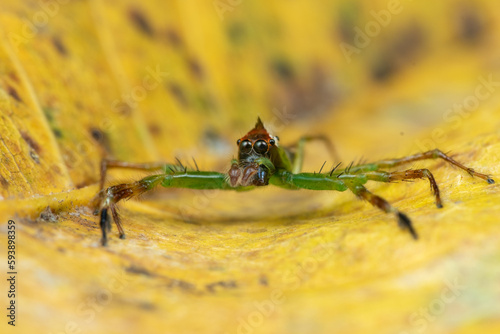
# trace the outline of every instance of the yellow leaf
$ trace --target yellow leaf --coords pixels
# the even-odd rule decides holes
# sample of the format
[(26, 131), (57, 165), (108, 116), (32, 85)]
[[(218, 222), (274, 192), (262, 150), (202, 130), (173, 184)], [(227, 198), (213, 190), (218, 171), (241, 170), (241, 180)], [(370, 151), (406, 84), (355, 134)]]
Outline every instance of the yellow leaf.
[[(492, 0), (438, 2), (334, 1), (317, 3), (309, 1), (129, 1), (4, 0), (0, 6), (0, 153), (0, 196), (2, 265), (7, 274), (9, 219), (16, 223), (16, 332), (26, 333), (401, 333), (496, 333), (500, 331), (500, 279), (499, 188), (439, 161), (418, 162), (403, 168), (430, 168), (440, 187), (445, 208), (436, 209), (426, 181), (387, 184), (367, 183), (367, 187), (410, 216), (421, 238), (416, 242), (398, 228), (394, 219), (345, 192), (291, 191), (266, 187), (242, 193), (161, 189), (145, 195), (143, 199), (119, 204), (127, 239), (120, 241), (114, 228), (107, 248), (101, 247), (98, 221), (88, 204), (97, 193), (101, 159), (105, 157), (134, 162), (189, 160), (194, 156), (201, 169), (225, 172), (236, 153), (235, 140), (251, 128), (259, 115), (285, 146), (304, 135), (323, 134), (331, 138), (344, 162), (396, 158), (437, 147), (499, 182), (500, 128), (499, 70), (500, 12)], [(317, 172), (325, 159), (328, 167), (336, 163), (321, 144), (308, 144), (304, 169)], [(112, 171), (107, 184), (140, 179), (144, 172)], [(3, 279), (3, 294), (12, 288)], [(12, 330), (4, 317), (1, 328)]]

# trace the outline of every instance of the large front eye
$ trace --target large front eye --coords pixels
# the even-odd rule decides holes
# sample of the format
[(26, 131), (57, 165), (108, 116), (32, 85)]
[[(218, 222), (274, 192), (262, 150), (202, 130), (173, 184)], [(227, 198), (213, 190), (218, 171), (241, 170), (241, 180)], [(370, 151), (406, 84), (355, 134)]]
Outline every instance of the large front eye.
[(241, 142), (239, 148), (241, 153), (249, 153), (251, 151), (252, 147), (252, 143), (248, 140), (245, 140)]
[(257, 140), (259, 141), (255, 142), (254, 147), (255, 152), (256, 152), (259, 154), (263, 154), (267, 152), (268, 148), (268, 147), (267, 143), (263, 140)]

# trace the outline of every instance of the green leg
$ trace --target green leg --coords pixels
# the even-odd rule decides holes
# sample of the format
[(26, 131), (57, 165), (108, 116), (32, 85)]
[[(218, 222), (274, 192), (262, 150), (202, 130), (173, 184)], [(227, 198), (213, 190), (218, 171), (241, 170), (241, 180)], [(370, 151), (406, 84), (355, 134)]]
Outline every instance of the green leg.
[[(91, 207), (97, 208), (104, 199), (104, 186), (108, 170), (113, 168), (114, 169), (128, 169), (148, 171), (161, 170), (165, 171), (169, 170), (173, 171), (177, 170), (178, 171), (184, 170), (186, 168), (179, 161), (177, 165), (173, 164), (169, 164), (162, 162), (136, 163), (132, 162), (128, 162), (115, 160), (103, 159), (101, 162), (100, 171), (99, 192), (93, 200), (91, 204)], [(98, 210), (96, 208), (95, 215), (98, 215)], [(195, 164), (197, 163), (193, 160)]]
[(100, 206), (101, 217), (100, 220), (100, 225), (102, 233), (102, 244), (104, 247), (107, 243), (107, 234), (109, 222), (108, 209), (110, 210), (114, 221), (118, 229), (121, 240), (125, 238), (125, 233), (122, 226), (120, 217), (117, 211), (117, 203), (122, 200), (129, 199), (140, 195), (160, 185), (164, 187), (168, 187), (198, 189), (220, 189), (227, 190), (231, 189), (238, 190), (245, 190), (240, 187), (232, 188), (228, 183), (226, 174), (215, 172), (193, 171), (183, 170), (185, 171), (177, 171), (173, 169), (170, 173), (149, 176), (135, 182), (117, 185), (107, 188)]
[(315, 136), (305, 136), (300, 138), (299, 141), (289, 146), (288, 148), (295, 147), (296, 150), (292, 165), (292, 173), (299, 173), (302, 169), (304, 157), (304, 153), (305, 143), (316, 140), (323, 142), (327, 148), (329, 152), (331, 157), (337, 161), (339, 161), (339, 157), (335, 148), (328, 137), (321, 135)]
[(327, 173), (323, 174), (309, 173), (304, 173), (294, 174), (286, 171), (280, 170), (270, 179), (270, 183), (282, 187), (296, 189), (329, 190), (344, 191), (348, 189), (352, 191), (357, 196), (369, 202), (383, 211), (387, 213), (392, 213), (396, 215), (400, 227), (407, 229), (414, 238), (417, 239), (417, 234), (414, 229), (409, 218), (404, 214), (400, 212), (389, 204), (385, 199), (373, 194), (366, 189), (364, 185), (370, 178), (365, 174), (354, 175), (352, 174), (344, 174), (331, 176)]
[(478, 177), (486, 181), (490, 184), (494, 184), (496, 182), (488, 176), (488, 175), (476, 172), (472, 169), (458, 162), (444, 153), (438, 149), (433, 150), (397, 159), (384, 160), (373, 163), (356, 166), (352, 167), (351, 173), (354, 173), (364, 171), (373, 171), (385, 168), (390, 168), (422, 160), (435, 159), (441, 159), (467, 172), (472, 176)]

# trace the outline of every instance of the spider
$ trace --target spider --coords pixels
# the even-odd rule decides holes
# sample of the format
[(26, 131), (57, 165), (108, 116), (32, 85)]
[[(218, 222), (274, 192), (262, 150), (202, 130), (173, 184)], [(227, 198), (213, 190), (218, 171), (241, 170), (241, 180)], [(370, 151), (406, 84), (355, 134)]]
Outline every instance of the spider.
[[(158, 186), (197, 189), (247, 190), (257, 187), (266, 186), (270, 184), (288, 189), (300, 189), (344, 191), (349, 190), (358, 197), (387, 213), (394, 214), (400, 227), (408, 231), (414, 239), (419, 238), (408, 216), (399, 211), (383, 198), (372, 193), (364, 186), (368, 181), (389, 182), (400, 180), (428, 179), (438, 208), (443, 208), (439, 189), (432, 173), (427, 169), (413, 169), (389, 172), (382, 170), (426, 159), (442, 159), (474, 176), (493, 184), (494, 180), (487, 175), (479, 173), (463, 165), (437, 149), (397, 159), (384, 160), (371, 163), (353, 165), (340, 169), (340, 163), (328, 171), (322, 173), (323, 165), (318, 173), (306, 173), (302, 172), (304, 146), (307, 141), (320, 140), (325, 142), (331, 152), (334, 153), (333, 147), (325, 136), (303, 136), (295, 145), (295, 153), (279, 145), (279, 138), (268, 133), (259, 117), (255, 127), (237, 141), (238, 151), (238, 159), (233, 159), (227, 173), (208, 171), (200, 171), (195, 161), (196, 169), (186, 167), (178, 160), (178, 164), (152, 163), (132, 163), (104, 159), (101, 164), (100, 191), (97, 196), (98, 208), (96, 214), (100, 213), (101, 242), (104, 247), (107, 243), (107, 234), (111, 228), (110, 218), (108, 214), (108, 208), (118, 229), (120, 238), (124, 239), (125, 235), (117, 209), (117, 202), (137, 196)], [(161, 174), (152, 175), (135, 182), (115, 185), (103, 190), (107, 170), (111, 167), (150, 170), (163, 170)]]

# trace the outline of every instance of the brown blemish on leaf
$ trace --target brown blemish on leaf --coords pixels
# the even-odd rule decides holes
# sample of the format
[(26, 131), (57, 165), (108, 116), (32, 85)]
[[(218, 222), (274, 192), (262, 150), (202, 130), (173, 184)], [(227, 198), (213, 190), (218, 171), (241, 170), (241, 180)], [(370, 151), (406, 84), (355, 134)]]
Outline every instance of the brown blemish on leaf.
[(137, 29), (146, 35), (150, 37), (154, 36), (154, 31), (148, 20), (144, 14), (143, 12), (136, 8), (131, 8), (128, 15), (130, 19)]
[(23, 101), (19, 95), (16, 89), (13, 87), (9, 85), (8, 87), (7, 85), (7, 92), (17, 101), (22, 103)]
[(149, 123), (148, 128), (150, 132), (153, 136), (158, 136), (162, 131), (160, 126), (157, 125), (159, 124), (150, 124)]
[(463, 42), (467, 44), (473, 45), (481, 41), (482, 37), (485, 32), (485, 25), (483, 21), (483, 18), (477, 9), (470, 4), (459, 7), (458, 18), (458, 38)]
[(291, 66), (285, 61), (279, 61), (272, 66), (277, 77), (277, 83), (278, 85), (273, 97), (273, 105), (279, 106), (279, 118), (284, 124), (301, 119), (318, 117), (318, 116), (331, 111), (333, 106), (336, 105), (339, 99), (339, 93), (331, 74), (318, 64), (312, 64), (310, 70), (298, 77)]
[(390, 41), (380, 55), (372, 61), (371, 68), (372, 77), (375, 81), (382, 82), (390, 78), (403, 68), (414, 63), (417, 57), (421, 54), (424, 47), (424, 34), (422, 28), (416, 23), (411, 23)]
[(59, 54), (66, 56), (68, 53), (67, 49), (65, 45), (62, 40), (58, 36), (54, 36), (52, 39), (52, 43)]
[(229, 289), (233, 289), (237, 288), (237, 284), (236, 281), (232, 280), (228, 280), (230, 281), (220, 281), (209, 284), (206, 285), (206, 289), (210, 292), (215, 293), (217, 290), (217, 288)]
[(41, 150), (41, 148), (36, 141), (32, 138), (26, 133), (25, 132), (21, 132), (21, 137), (23, 138), (30, 148), (30, 152), (29, 153), (31, 158), (38, 164), (40, 163), (39, 154)]
[(175, 83), (171, 82), (167, 86), (168, 91), (170, 92), (179, 104), (185, 108), (189, 107), (188, 106), (188, 101), (186, 96), (181, 86)]
[(195, 289), (195, 285), (184, 280), (172, 279), (170, 283), (169, 283), (166, 285), (170, 288), (179, 288), (186, 291), (194, 291)]
[(204, 72), (202, 67), (198, 61), (192, 58), (187, 60), (188, 62), (188, 66), (190, 70), (191, 73), (198, 79), (202, 79), (204, 75)]
[(0, 183), (3, 188), (8, 188), (9, 184), (9, 183), (4, 177), (0, 175)]
[(183, 42), (179, 34), (176, 30), (172, 29), (168, 29), (166, 33), (166, 36), (168, 43), (177, 48), (183, 46)]

